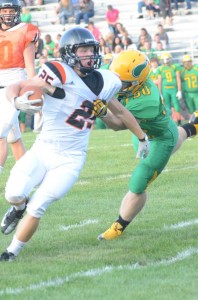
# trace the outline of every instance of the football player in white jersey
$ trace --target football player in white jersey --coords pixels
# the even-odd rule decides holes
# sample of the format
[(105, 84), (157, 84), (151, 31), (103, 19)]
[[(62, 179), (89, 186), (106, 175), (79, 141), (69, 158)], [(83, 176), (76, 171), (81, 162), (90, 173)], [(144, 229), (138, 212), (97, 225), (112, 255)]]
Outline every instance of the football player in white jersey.
[(21, 22), (20, 19), (21, 5), (19, 0), (0, 0), (0, 75), (0, 173), (1, 173), (7, 157), (8, 149), (7, 139), (10, 144), (16, 161), (24, 154), (25, 149), (21, 139), (21, 135), (17, 117), (13, 119), (13, 107), (5, 98), (5, 87), (20, 80), (32, 77), (36, 75), (34, 62), (35, 58), (35, 43), (37, 42), (39, 35), (39, 28), (33, 25)]
[[(126, 110), (114, 96), (121, 89), (121, 82), (117, 75), (108, 70), (99, 70), (101, 59), (99, 52), (99, 44), (94, 38), (91, 32), (84, 28), (76, 27), (64, 32), (60, 42), (60, 51), (62, 58), (62, 62), (55, 61), (45, 62), (38, 75), (31, 79), (12, 85), (6, 89), (7, 97), (13, 104), (20, 103), (22, 107), (28, 106), (27, 95), (18, 97), (20, 89), (26, 85), (35, 85), (43, 88), (44, 94), (44, 104), (42, 109), (43, 117), (43, 124), (41, 132), (32, 147), (14, 166), (7, 182), (5, 195), (6, 199), (12, 206), (4, 216), (1, 225), (1, 231), (5, 234), (12, 232), (22, 217), (21, 221), (10, 245), (0, 256), (0, 261), (11, 261), (17, 256), (36, 231), (40, 220), (50, 204), (66, 195), (77, 180), (85, 162), (90, 133), (93, 127), (96, 116), (108, 118), (108, 114), (115, 116), (123, 126), (131, 130), (140, 140), (139, 155), (143, 153), (148, 154), (149, 148), (149, 143), (145, 134), (141, 129), (131, 113)], [(27, 214), (22, 218), (24, 211), (24, 203), (27, 203)], [(30, 196), (31, 191), (37, 186), (37, 190)], [(106, 115), (107, 107), (106, 102), (110, 111)]]

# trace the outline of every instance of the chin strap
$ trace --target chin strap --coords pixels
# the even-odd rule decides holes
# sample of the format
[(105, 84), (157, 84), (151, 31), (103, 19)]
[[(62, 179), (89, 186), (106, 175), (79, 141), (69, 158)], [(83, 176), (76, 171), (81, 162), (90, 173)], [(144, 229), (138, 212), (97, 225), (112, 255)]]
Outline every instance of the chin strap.
[(79, 70), (82, 74), (87, 75), (93, 72), (95, 70), (92, 68), (88, 68), (80, 67)]

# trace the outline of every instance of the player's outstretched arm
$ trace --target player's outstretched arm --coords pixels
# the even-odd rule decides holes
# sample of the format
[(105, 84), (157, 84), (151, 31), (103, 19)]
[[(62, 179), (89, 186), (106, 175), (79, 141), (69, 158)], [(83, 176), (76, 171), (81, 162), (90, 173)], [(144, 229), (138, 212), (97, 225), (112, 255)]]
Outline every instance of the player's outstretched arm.
[(127, 110), (116, 98), (112, 98), (110, 102), (108, 103), (108, 107), (111, 112), (111, 114), (109, 114), (109, 110), (107, 114), (103, 119), (108, 126), (109, 127), (115, 130), (119, 130), (128, 129), (140, 139), (143, 139), (145, 136), (145, 134), (139, 125), (137, 120), (135, 118), (132, 113)]

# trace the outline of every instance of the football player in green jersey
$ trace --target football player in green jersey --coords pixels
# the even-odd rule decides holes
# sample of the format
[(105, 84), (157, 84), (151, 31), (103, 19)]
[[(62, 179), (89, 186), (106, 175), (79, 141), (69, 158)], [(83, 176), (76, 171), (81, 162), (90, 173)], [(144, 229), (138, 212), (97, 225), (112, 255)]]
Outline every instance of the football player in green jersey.
[[(131, 176), (129, 183), (129, 190), (124, 197), (121, 204), (118, 218), (108, 230), (98, 236), (98, 240), (111, 240), (120, 236), (126, 227), (132, 221), (145, 205), (147, 198), (147, 188), (160, 174), (167, 164), (172, 153), (178, 149), (186, 138), (198, 134), (198, 125), (191, 123), (186, 124), (181, 127), (177, 127), (175, 123), (167, 112), (163, 100), (157, 87), (149, 77), (150, 67), (150, 62), (147, 56), (143, 53), (137, 50), (125, 50), (115, 57), (110, 66), (110, 70), (118, 74), (122, 82), (122, 88), (118, 95), (121, 102), (135, 117), (139, 123), (141, 128), (145, 131), (150, 140), (150, 151), (147, 157), (140, 160)], [(115, 130), (125, 129), (122, 123), (108, 110), (106, 115), (103, 116), (103, 121), (111, 128)], [(198, 117), (195, 116), (195, 123), (198, 123)]]
[(184, 95), (184, 99), (190, 115), (191, 116), (194, 111), (198, 109), (198, 67), (197, 65), (193, 65), (192, 59), (190, 55), (186, 54), (187, 55), (184, 55), (182, 59), (183, 67), (181, 67), (181, 72), (180, 70), (181, 75), (182, 87), (182, 91)]
[(160, 92), (163, 96), (165, 102), (165, 106), (171, 114), (171, 110), (172, 106), (175, 110), (177, 115), (178, 124), (181, 124), (181, 115), (180, 111), (181, 111), (179, 100), (183, 99), (182, 98), (181, 85), (180, 70), (180, 66), (172, 63), (172, 57), (170, 53), (169, 52), (165, 52), (162, 57), (162, 62), (163, 64), (157, 69), (158, 81), (158, 85)]

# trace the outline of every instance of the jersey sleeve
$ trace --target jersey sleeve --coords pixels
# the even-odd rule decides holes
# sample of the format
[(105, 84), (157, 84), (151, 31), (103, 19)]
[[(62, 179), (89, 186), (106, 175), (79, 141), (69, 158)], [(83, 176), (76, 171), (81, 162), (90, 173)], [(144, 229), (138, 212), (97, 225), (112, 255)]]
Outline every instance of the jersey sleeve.
[(27, 28), (25, 40), (25, 48), (31, 43), (37, 44), (36, 43), (38, 40), (40, 36), (40, 31), (38, 27), (32, 24), (26, 24), (28, 25)]
[(44, 63), (38, 74), (38, 76), (44, 80), (49, 84), (53, 86), (60, 87), (61, 87), (69, 81), (71, 76), (70, 75), (69, 71), (68, 73), (67, 71), (61, 63), (57, 61), (50, 61), (45, 63)]

